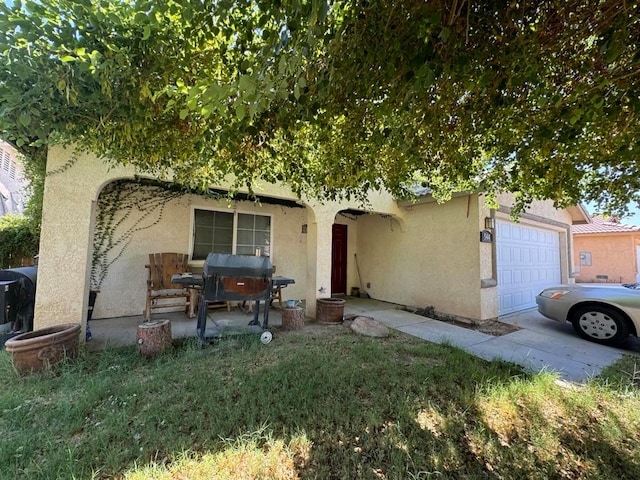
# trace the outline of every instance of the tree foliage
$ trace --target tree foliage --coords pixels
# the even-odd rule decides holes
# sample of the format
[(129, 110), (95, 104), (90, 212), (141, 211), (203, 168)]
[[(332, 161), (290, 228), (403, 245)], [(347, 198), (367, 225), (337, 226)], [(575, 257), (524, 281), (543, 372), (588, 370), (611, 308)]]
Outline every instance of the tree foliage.
[(265, 181), (285, 181), (300, 193), (322, 198), (365, 197), (368, 188), (383, 188), (403, 197), (417, 181), (431, 188), (438, 198), (446, 198), (454, 191), (481, 189), (488, 192), (514, 191), (519, 208), (534, 199), (553, 199), (559, 207), (582, 200), (594, 201), (607, 210), (622, 212), (629, 201), (640, 201), (639, 140), (640, 120), (640, 7), (636, 0), (552, 0), (532, 2), (497, 0), (342, 0), (137, 1), (131, 0), (38, 0), (0, 7), (0, 132), (27, 153), (53, 142), (72, 142), (119, 163), (130, 163), (152, 173), (174, 170), (178, 181), (190, 187), (204, 187), (232, 173), (238, 187)]
[(9, 268), (22, 266), (22, 259), (27, 258), (32, 260), (38, 251), (38, 237), (33, 231), (28, 218), (20, 215), (11, 214), (0, 217), (0, 268)]

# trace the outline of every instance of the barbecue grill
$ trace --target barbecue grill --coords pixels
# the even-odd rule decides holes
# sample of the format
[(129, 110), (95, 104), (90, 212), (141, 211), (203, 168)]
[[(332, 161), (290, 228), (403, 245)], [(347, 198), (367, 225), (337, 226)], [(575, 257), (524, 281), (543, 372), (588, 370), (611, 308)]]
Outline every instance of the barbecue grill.
[(28, 332), (33, 330), (34, 307), (37, 275), (37, 266), (30, 266), (11, 269), (6, 269), (0, 270), (0, 332), (10, 331), (15, 332)]
[[(201, 344), (204, 344), (207, 333), (211, 336), (216, 336), (221, 333), (217, 326), (211, 331), (206, 333), (208, 304), (212, 302), (241, 301), (255, 301), (254, 317), (247, 328), (246, 333), (261, 333), (261, 342), (268, 343), (271, 339), (271, 334), (267, 331), (268, 323), (270, 297), (272, 285), (271, 281), (273, 268), (268, 257), (263, 257), (209, 253), (205, 261), (199, 298), (197, 326), (197, 333)], [(264, 314), (262, 326), (259, 321), (259, 309), (260, 301), (265, 301)]]

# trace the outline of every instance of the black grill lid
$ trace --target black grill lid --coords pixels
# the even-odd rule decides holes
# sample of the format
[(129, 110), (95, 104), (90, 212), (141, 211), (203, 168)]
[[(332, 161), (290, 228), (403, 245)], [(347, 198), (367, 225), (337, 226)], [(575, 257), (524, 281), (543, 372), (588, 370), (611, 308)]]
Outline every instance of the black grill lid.
[(30, 295), (35, 295), (37, 276), (37, 266), (29, 266), (27, 267), (19, 267), (11, 269), (6, 269), (0, 270), (0, 281), (20, 281), (25, 289), (27, 290)]
[(265, 277), (270, 278), (273, 272), (273, 268), (268, 257), (209, 253), (205, 261), (203, 273), (205, 277), (219, 276), (232, 277)]

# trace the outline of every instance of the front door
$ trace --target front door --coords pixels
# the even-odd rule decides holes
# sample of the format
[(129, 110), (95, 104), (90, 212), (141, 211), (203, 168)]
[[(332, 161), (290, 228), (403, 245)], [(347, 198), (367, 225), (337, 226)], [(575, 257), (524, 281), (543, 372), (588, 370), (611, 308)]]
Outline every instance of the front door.
[(332, 234), (332, 271), (331, 294), (346, 294), (347, 272), (347, 225), (334, 224)]
[(636, 246), (637, 265), (637, 269), (636, 282), (639, 282), (640, 284), (640, 246)]

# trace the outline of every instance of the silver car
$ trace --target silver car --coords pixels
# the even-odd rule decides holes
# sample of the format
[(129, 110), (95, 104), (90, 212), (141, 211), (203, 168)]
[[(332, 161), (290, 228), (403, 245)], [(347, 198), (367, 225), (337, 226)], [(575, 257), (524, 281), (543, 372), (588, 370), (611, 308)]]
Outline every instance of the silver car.
[(544, 289), (536, 298), (539, 312), (547, 318), (563, 322), (567, 321), (571, 322), (574, 328), (582, 337), (595, 342), (608, 345), (614, 345), (621, 342), (631, 334), (637, 336), (640, 331), (640, 284), (607, 285), (577, 284), (571, 284)]

